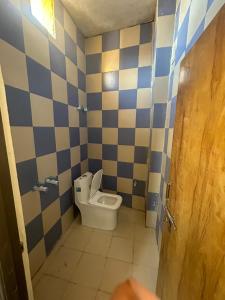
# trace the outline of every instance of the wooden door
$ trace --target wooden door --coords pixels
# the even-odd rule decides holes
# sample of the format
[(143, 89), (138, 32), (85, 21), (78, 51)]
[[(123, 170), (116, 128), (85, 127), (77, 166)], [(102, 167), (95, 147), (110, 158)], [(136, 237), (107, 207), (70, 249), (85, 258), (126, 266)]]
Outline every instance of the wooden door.
[(162, 300), (225, 300), (225, 295), (225, 5), (220, 12), (181, 64), (181, 68), (172, 153), (170, 178), (171, 184), (170, 196), (167, 202), (168, 207), (175, 220), (177, 229), (169, 231), (168, 223), (164, 223), (157, 291)]

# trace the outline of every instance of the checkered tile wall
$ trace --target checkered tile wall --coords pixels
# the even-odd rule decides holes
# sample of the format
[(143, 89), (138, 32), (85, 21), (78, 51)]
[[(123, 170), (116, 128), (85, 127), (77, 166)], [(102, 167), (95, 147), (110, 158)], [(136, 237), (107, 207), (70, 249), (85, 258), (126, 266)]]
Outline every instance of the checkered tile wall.
[(156, 29), (154, 38), (155, 42), (155, 57), (153, 67), (153, 123), (151, 126), (151, 158), (147, 205), (149, 209), (147, 212), (147, 220), (150, 226), (155, 224), (159, 246), (161, 242), (161, 229), (163, 218), (163, 207), (165, 203), (165, 196), (166, 186), (169, 176), (174, 121), (176, 108), (176, 100), (179, 78), (180, 62), (193, 46), (220, 9), (225, 4), (225, 0), (207, 0), (189, 1), (158, 0), (155, 22)]
[(88, 110), (87, 118), (88, 130), (88, 151), (89, 167), (90, 171), (94, 172), (102, 168), (104, 172), (103, 181), (103, 189), (112, 192), (117, 192), (123, 196), (123, 203), (130, 207), (145, 210), (145, 200), (148, 174), (148, 164), (147, 166), (150, 131), (151, 84), (152, 46), (152, 23), (147, 23), (124, 29), (103, 34), (92, 38), (86, 39), (86, 75), (87, 102)]
[[(55, 1), (56, 29), (56, 39), (52, 38), (46, 31), (31, 15), (29, 1), (23, 0), (20, 6), (18, 1), (0, 0), (0, 63), (2, 67), (6, 90), (11, 128), (17, 166), (19, 183), (22, 199), (22, 203), (26, 228), (28, 247), (32, 274), (35, 273), (53, 247), (60, 234), (64, 232), (73, 219), (73, 208), (72, 181), (87, 169), (87, 118), (85, 113), (80, 113), (74, 108), (80, 104), (86, 106), (85, 76), (86, 66), (84, 43), (84, 38), (72, 21), (69, 15), (59, 1)], [(33, 192), (31, 188), (39, 182), (44, 182), (47, 176), (58, 176), (59, 187), (48, 185), (48, 193)]]

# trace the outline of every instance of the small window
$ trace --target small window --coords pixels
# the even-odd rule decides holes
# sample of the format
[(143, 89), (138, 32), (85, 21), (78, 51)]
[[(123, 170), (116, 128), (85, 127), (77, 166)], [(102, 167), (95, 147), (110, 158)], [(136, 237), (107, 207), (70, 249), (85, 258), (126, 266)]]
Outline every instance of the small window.
[(55, 31), (55, 25), (54, 6), (54, 0), (30, 0), (31, 2), (31, 10), (34, 17), (41, 23), (43, 27), (45, 27), (50, 34), (54, 37), (56, 36)]

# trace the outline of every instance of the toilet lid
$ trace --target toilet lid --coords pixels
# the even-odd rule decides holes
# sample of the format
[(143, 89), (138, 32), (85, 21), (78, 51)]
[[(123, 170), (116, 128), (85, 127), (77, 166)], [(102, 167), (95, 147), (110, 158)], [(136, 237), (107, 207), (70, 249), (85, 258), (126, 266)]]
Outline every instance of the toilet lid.
[(92, 198), (95, 194), (100, 188), (102, 180), (103, 171), (102, 169), (100, 170), (94, 174), (93, 179), (91, 184), (91, 188), (90, 197)]

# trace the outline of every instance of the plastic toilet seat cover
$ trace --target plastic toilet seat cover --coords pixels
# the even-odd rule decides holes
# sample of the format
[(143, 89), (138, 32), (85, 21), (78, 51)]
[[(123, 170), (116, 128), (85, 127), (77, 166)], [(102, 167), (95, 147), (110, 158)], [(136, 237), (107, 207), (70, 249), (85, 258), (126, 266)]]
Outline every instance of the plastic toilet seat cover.
[(101, 186), (103, 171), (102, 169), (98, 171), (94, 174), (91, 185), (90, 198), (92, 198), (100, 188)]

